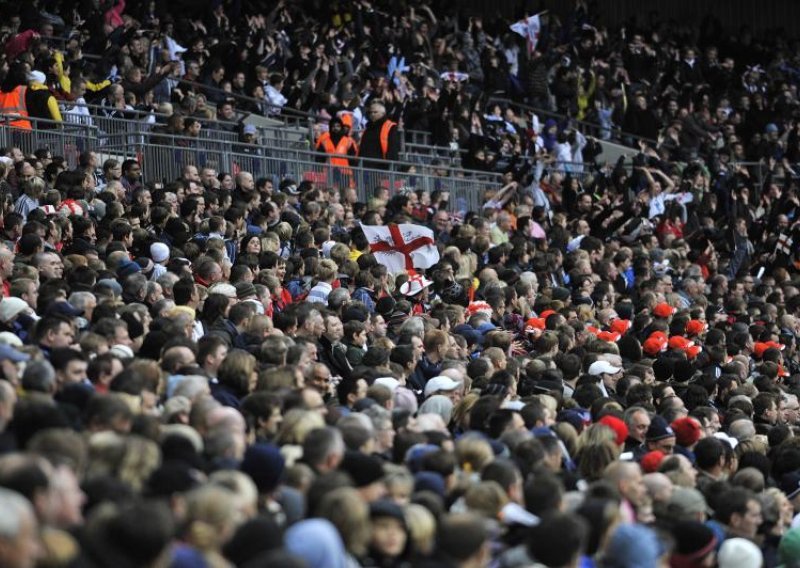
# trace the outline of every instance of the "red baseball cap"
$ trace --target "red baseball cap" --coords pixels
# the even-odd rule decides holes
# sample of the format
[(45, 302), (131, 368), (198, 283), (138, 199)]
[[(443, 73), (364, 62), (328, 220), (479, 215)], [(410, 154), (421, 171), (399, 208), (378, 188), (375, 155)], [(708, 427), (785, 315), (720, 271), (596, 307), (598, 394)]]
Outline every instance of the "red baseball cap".
[(596, 338), (607, 342), (615, 343), (619, 340), (621, 336), (619, 333), (610, 331), (602, 331), (596, 334)]
[(686, 326), (686, 334), (693, 337), (698, 336), (706, 331), (708, 326), (706, 322), (699, 320), (690, 320)]
[(654, 315), (660, 318), (664, 318), (665, 319), (673, 315), (677, 310), (673, 307), (666, 303), (659, 303), (654, 307), (653, 312)]
[(610, 323), (609, 327), (609, 331), (615, 332), (620, 335), (624, 335), (632, 326), (632, 322), (627, 319), (615, 319)]
[(667, 345), (667, 341), (662, 341), (660, 338), (652, 336), (645, 340), (642, 346), (644, 352), (651, 356), (655, 356), (666, 349)]

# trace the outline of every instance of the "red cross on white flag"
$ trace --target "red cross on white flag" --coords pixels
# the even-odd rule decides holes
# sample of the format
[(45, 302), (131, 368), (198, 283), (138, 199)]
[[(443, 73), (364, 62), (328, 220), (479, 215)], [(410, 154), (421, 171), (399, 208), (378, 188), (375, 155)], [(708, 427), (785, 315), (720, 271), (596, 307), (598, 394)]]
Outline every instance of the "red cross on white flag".
[(434, 238), (433, 231), (423, 226), (414, 224), (391, 224), (387, 226), (374, 226), (360, 225), (370, 245), (370, 252), (374, 254), (379, 263), (385, 265), (389, 273), (394, 274), (411, 271), (415, 268), (429, 268), (438, 262), (440, 257)]
[(529, 55), (535, 50), (538, 42), (541, 24), (539, 14), (536, 14), (513, 24), (510, 27), (511, 30), (525, 38), (526, 37)]

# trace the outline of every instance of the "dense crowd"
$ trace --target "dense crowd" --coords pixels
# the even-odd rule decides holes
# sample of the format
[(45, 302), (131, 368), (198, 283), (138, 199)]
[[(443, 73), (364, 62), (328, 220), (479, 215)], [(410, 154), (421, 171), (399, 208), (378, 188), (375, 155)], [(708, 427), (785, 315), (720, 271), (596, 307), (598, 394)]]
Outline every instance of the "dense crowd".
[[(0, 567), (448, 567), (751, 568), (800, 566), (800, 290), (800, 200), (795, 176), (800, 138), (797, 106), (798, 43), (779, 36), (728, 35), (711, 17), (694, 27), (662, 22), (607, 30), (596, 5), (578, 0), (569, 18), (545, 13), (535, 51), (502, 22), (458, 13), (454, 3), (305, 2), (180, 4), (115, 2), (0, 4), (3, 70), (0, 106), (17, 109), (0, 156)], [(63, 148), (29, 148), (30, 130), (54, 126), (35, 119), (81, 122), (160, 111), (171, 118), (155, 127), (170, 135), (196, 136), (201, 127), (224, 128), (247, 112), (287, 119), (292, 108), (317, 118), (319, 159), (337, 169), (336, 184), (253, 176), (189, 161), (176, 180), (144, 179), (137, 159), (103, 159), (87, 148), (70, 168)], [(454, 216), (446, 191), (362, 186), (349, 169), (359, 159), (396, 158), (401, 125), (430, 133), (434, 142), (464, 154), (467, 166), (503, 173), (503, 188), (485, 190), (481, 209)], [(439, 260), (427, 267), (390, 274), (361, 228), (392, 223), (422, 225), (432, 230)], [(602, 164), (601, 142), (612, 139), (634, 146), (632, 163)], [(254, 127), (241, 125), (242, 138), (253, 143)]]

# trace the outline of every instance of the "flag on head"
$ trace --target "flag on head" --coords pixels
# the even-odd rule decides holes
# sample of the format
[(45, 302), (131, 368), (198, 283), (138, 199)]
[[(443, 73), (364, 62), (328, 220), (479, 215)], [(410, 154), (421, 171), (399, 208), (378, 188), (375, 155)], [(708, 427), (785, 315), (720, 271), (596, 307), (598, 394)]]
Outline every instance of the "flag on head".
[(540, 18), (539, 14), (536, 14), (511, 25), (509, 29), (527, 39), (528, 53), (532, 53), (536, 48), (538, 42), (540, 30)]
[(415, 268), (429, 268), (439, 261), (440, 255), (435, 243), (433, 231), (426, 227), (414, 224), (390, 224), (386, 226), (370, 226), (361, 224), (361, 227), (370, 245), (370, 251), (376, 258), (379, 263), (387, 267), (388, 273), (395, 274), (411, 271)]

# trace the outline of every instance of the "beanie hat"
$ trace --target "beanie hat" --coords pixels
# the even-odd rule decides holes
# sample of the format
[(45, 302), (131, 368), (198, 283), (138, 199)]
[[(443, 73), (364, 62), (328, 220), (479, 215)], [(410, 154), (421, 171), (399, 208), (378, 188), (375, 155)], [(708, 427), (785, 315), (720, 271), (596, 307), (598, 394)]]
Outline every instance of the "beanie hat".
[(354, 451), (347, 451), (342, 462), (341, 469), (350, 475), (356, 488), (362, 488), (372, 484), (383, 478), (384, 473), (381, 461), (378, 458)]
[(664, 553), (664, 548), (653, 530), (640, 524), (622, 524), (614, 531), (607, 546), (604, 564), (609, 568), (632, 568), (657, 566), (659, 559)]
[(397, 504), (386, 499), (382, 499), (370, 503), (370, 515), (371, 519), (382, 518), (393, 518), (401, 522), (401, 523), (405, 528), (406, 524), (405, 517), (402, 508)]
[(763, 556), (761, 550), (757, 545), (746, 539), (742, 538), (729, 538), (723, 543), (719, 551), (717, 559), (719, 568), (761, 568), (763, 561)]
[(252, 283), (248, 282), (237, 282), (235, 286), (237, 297), (240, 300), (248, 297), (249, 296), (257, 296), (257, 292), (255, 287)]
[(713, 531), (698, 521), (685, 521), (677, 523), (673, 528), (672, 534), (675, 538), (676, 545), (670, 560), (671, 568), (690, 568), (699, 567), (702, 560), (709, 554), (715, 550), (717, 539)]
[(701, 438), (701, 427), (699, 423), (696, 419), (689, 417), (681, 417), (672, 422), (671, 427), (675, 433), (677, 444), (684, 447), (689, 447), (696, 443)]
[(663, 417), (656, 415), (652, 420), (647, 432), (646, 437), (646, 441), (656, 441), (676, 436), (675, 433)]
[(426, 491), (430, 491), (441, 497), (443, 499), (445, 499), (446, 495), (445, 483), (443, 478), (439, 473), (428, 471), (420, 471), (414, 475), (414, 492)]
[(652, 473), (657, 472), (665, 456), (663, 452), (657, 450), (646, 453), (642, 458), (640, 462), (641, 467), (644, 473)]
[(130, 260), (123, 260), (119, 265), (117, 269), (117, 275), (121, 280), (125, 278), (130, 275), (141, 272), (141, 267), (136, 263)]
[(285, 468), (285, 461), (277, 446), (266, 443), (256, 443), (247, 449), (239, 469), (251, 477), (260, 493), (264, 494), (272, 492), (277, 488)]
[(169, 259), (170, 255), (170, 251), (169, 247), (165, 243), (157, 242), (150, 245), (150, 252), (152, 260), (157, 263), (165, 262)]
[(615, 441), (617, 445), (622, 446), (628, 437), (629, 431), (625, 422), (614, 416), (606, 415), (601, 418), (598, 422), (612, 429), (615, 434)]

